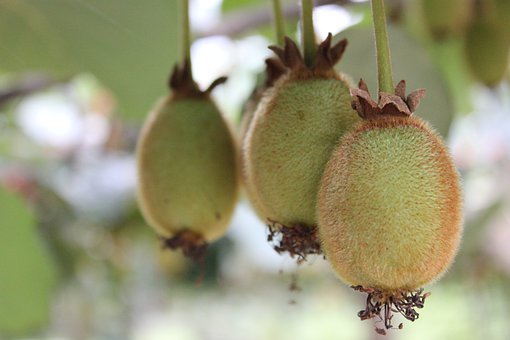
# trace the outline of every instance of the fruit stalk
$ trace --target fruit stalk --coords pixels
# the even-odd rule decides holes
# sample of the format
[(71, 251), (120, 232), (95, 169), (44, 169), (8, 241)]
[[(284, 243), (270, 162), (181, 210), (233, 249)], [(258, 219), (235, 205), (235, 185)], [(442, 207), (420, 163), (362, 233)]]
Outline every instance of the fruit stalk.
[(315, 60), (316, 45), (314, 28), (313, 23), (313, 0), (301, 0), (301, 31), (303, 52), (305, 64), (309, 67), (312, 67)]
[(189, 0), (181, 0), (180, 5), (181, 3), (180, 13), (181, 11), (181, 32), (182, 52), (181, 50), (182, 56), (182, 60), (186, 62), (190, 65), (189, 69), (191, 73), (191, 55), (190, 51), (191, 45), (191, 38), (189, 16)]
[(383, 92), (393, 94), (394, 88), (392, 76), (391, 58), (390, 53), (386, 24), (384, 0), (371, 0), (371, 5), (375, 38), (376, 52), (378, 75), (378, 93)]
[(276, 41), (279, 46), (283, 46), (284, 44), (285, 29), (284, 22), (280, 0), (273, 0), (273, 5), (274, 25), (275, 29)]

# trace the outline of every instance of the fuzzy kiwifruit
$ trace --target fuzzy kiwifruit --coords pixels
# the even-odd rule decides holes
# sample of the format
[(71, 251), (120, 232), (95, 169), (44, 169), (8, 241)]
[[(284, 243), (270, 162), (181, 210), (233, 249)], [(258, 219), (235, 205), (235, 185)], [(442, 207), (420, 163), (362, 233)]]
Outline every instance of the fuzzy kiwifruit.
[(422, 89), (405, 97), (405, 82), (399, 83), (393, 95), (381, 93), (379, 105), (371, 99), (365, 84), (361, 81), (360, 88), (352, 91), (356, 98), (354, 104), (363, 120), (344, 136), (333, 152), (324, 172), (320, 187), (317, 206), (320, 237), (324, 254), (340, 278), (357, 289), (370, 293), (368, 308), (358, 315), (364, 320), (383, 312), (387, 328), (391, 328), (391, 307), (400, 312), (413, 321), (418, 316), (413, 307), (422, 308), (425, 295), (421, 295), (420, 287), (439, 278), (451, 264), (457, 252), (462, 230), (462, 208), (459, 176), (446, 147), (440, 136), (425, 121), (411, 115), (424, 93)]
[[(273, 85), (287, 70), (281, 61), (277, 58), (272, 57), (265, 60), (266, 67), (265, 72), (265, 80), (263, 84), (255, 89), (244, 106), (242, 118), (239, 130), (239, 137), (242, 145), (247, 134), (248, 129), (253, 119), (254, 114), (262, 98), (269, 90)], [(246, 169), (243, 164), (247, 163), (243, 159), (245, 153), (241, 153), (241, 165), (242, 163), (241, 175), (244, 191), (255, 213), (261, 218), (263, 218), (264, 214), (255, 189), (250, 181), (248, 181)]]
[(149, 115), (142, 130), (137, 149), (138, 175), (138, 196), (141, 209), (146, 220), (165, 241), (166, 246), (173, 248), (182, 248), (186, 255), (200, 258), (207, 243), (213, 241), (223, 235), (232, 214), (237, 197), (238, 185), (238, 169), (235, 143), (229, 128), (209, 95), (214, 87), (226, 79), (221, 78), (213, 83), (206, 91), (202, 92), (192, 80), (189, 62), (185, 62), (182, 68), (175, 68), (170, 81), (171, 94), (162, 100)]
[(462, 36), (473, 14), (473, 0), (450, 0), (446, 1), (442, 0), (422, 0), (422, 5), (425, 22), (429, 30), (433, 37), (440, 40), (450, 36)]
[[(282, 245), (274, 248), (279, 251), (287, 250), (292, 255), (302, 255), (321, 252), (313, 232), (317, 224), (315, 210), (317, 189), (325, 165), (335, 144), (343, 133), (347, 130), (359, 119), (350, 104), (349, 84), (344, 75), (337, 73), (333, 67), (340, 59), (348, 42), (344, 39), (332, 47), (330, 34), (318, 47), (314, 65), (310, 68), (306, 65), (296, 44), (289, 38), (285, 38), (285, 48), (271, 47), (288, 70), (262, 96), (243, 142), (243, 169), (246, 180), (254, 191), (259, 213), (270, 226), (280, 231), (284, 231)], [(285, 238), (285, 232), (292, 236)]]

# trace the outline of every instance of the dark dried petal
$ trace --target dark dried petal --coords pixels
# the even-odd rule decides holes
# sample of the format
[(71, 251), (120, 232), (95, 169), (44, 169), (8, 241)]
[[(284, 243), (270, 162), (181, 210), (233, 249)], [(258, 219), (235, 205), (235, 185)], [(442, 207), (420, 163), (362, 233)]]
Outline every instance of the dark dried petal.
[(368, 92), (363, 90), (357, 89), (350, 89), (351, 96), (355, 97), (355, 100), (353, 102), (353, 106), (354, 108), (362, 118), (368, 118), (375, 117), (380, 114), (380, 110), (376, 102), (372, 100)]
[(367, 85), (365, 81), (361, 78), (359, 81), (358, 85), (359, 89), (364, 91), (368, 93), (370, 97), (370, 93)]
[(393, 95), (381, 92), (380, 97), (379, 106), (383, 115), (405, 116), (409, 116), (412, 114), (404, 100), (400, 97), (396, 95)]
[(172, 91), (174, 97), (202, 97), (207, 94), (200, 91), (198, 87), (194, 81), (192, 77), (191, 66), (190, 60), (186, 58), (183, 62), (181, 66), (175, 65), (169, 79), (168, 86)]
[(265, 87), (267, 88), (272, 86), (276, 80), (280, 78), (287, 70), (285, 66), (281, 61), (280, 59), (274, 58), (269, 58), (265, 60), (266, 68), (266, 76)]
[(362, 118), (367, 119), (389, 116), (406, 117), (411, 116), (418, 106), (420, 101), (425, 94), (425, 90), (421, 89), (412, 92), (409, 96), (405, 97), (406, 85), (405, 80), (401, 80), (396, 86), (393, 94), (381, 92), (380, 91), (376, 110), (374, 106), (374, 102), (369, 94), (367, 85), (361, 78), (358, 85), (359, 89), (351, 90), (351, 96), (356, 97), (352, 103), (352, 106)]
[(208, 94), (210, 94), (214, 88), (226, 82), (227, 81), (227, 77), (220, 77), (213, 81), (208, 88), (204, 92)]
[(400, 97), (401, 99), (405, 101), (406, 99), (406, 82), (405, 80), (401, 80), (397, 85), (395, 88), (395, 95)]
[(332, 64), (332, 66), (336, 64), (342, 57), (345, 51), (348, 44), (348, 43), (347, 39), (343, 39), (336, 43), (330, 50), (330, 57)]
[(327, 70), (331, 69), (332, 65), (330, 57), (330, 52), (332, 36), (330, 32), (324, 41), (318, 46), (314, 65), (314, 69), (319, 70)]
[(203, 261), (208, 245), (208, 243), (204, 240), (202, 236), (195, 232), (186, 229), (179, 232), (170, 238), (162, 238), (162, 247), (174, 250), (181, 249), (182, 253), (187, 257), (193, 260), (198, 263)]
[(276, 45), (271, 45), (267, 47), (274, 52), (281, 61), (284, 61), (285, 57), (285, 53), (284, 48), (282, 48)]
[(411, 112), (415, 112), (420, 103), (421, 99), (423, 99), (424, 98), (426, 94), (426, 90), (424, 89), (417, 89), (409, 94), (406, 100), (406, 102)]
[(294, 41), (288, 37), (285, 37), (285, 46), (283, 63), (290, 68), (298, 67), (302, 65), (304, 65), (304, 61), (300, 51), (298, 47)]

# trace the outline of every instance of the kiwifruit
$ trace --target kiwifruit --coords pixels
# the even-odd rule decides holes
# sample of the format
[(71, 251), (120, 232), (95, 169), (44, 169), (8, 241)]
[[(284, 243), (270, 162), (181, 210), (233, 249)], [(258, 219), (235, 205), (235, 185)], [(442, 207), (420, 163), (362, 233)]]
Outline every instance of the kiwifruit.
[(143, 127), (137, 148), (138, 182), (138, 197), (140, 206), (145, 219), (165, 241), (166, 246), (173, 248), (182, 248), (186, 255), (197, 258), (201, 257), (207, 243), (215, 240), (224, 234), (236, 203), (238, 188), (238, 168), (235, 143), (230, 130), (219, 111), (208, 95), (215, 86), (225, 81), (223, 77), (213, 83), (206, 91), (200, 91), (192, 79), (189, 61), (181, 67), (175, 67), (169, 83), (172, 93), (164, 98), (149, 115)]
[(265, 59), (265, 79), (263, 83), (255, 88), (245, 104), (243, 108), (242, 117), (239, 130), (239, 135), (242, 141), (243, 140), (247, 132), (252, 120), (257, 107), (265, 93), (270, 89), (279, 78), (287, 72), (287, 68), (281, 61), (281, 60), (275, 57)]
[(434, 38), (441, 40), (451, 36), (462, 36), (464, 33), (467, 26), (473, 15), (473, 0), (450, 0), (446, 1), (442, 0), (422, 0), (422, 5), (425, 22), (430, 32)]
[[(272, 87), (276, 80), (280, 78), (287, 70), (286, 68), (278, 58), (271, 57), (265, 60), (266, 67), (265, 72), (265, 82), (260, 86), (255, 88), (250, 97), (244, 106), (242, 118), (239, 130), (239, 137), (242, 145), (247, 133), (249, 127), (253, 119), (254, 114), (261, 99), (268, 90)], [(241, 174), (244, 191), (255, 213), (262, 219), (264, 214), (252, 183), (248, 181), (245, 167), (243, 166), (241, 170)], [(242, 159), (244, 153), (241, 153), (241, 165), (246, 164)]]
[(506, 0), (495, 0), (494, 3), (495, 4), (494, 8), (497, 16), (497, 20), (499, 21), (500, 25), (505, 32), (507, 38), (510, 38), (510, 26), (508, 23), (510, 19), (510, 1)]
[(488, 17), (482, 15), (472, 22), (467, 32), (465, 39), (465, 51), (466, 59), (472, 73), (477, 80), (489, 86), (496, 86), (503, 78), (508, 68), (510, 52), (510, 38), (505, 30), (504, 25), (499, 21), (494, 18)]
[(331, 47), (331, 33), (318, 47), (314, 63), (312, 67), (306, 65), (296, 44), (291, 39), (285, 38), (285, 48), (271, 47), (287, 70), (263, 95), (257, 107), (243, 143), (243, 166), (246, 180), (253, 189), (257, 202), (259, 213), (270, 226), (270, 230), (282, 232), (282, 240), (279, 246), (274, 248), (278, 251), (288, 251), (292, 256), (297, 255), (301, 257), (309, 253), (320, 253), (318, 239), (313, 235), (317, 223), (315, 209), (318, 186), (324, 167), (338, 138), (359, 119), (350, 104), (349, 83), (344, 75), (337, 73), (333, 67), (340, 59), (348, 42), (344, 39)]
[(457, 252), (462, 230), (462, 213), (461, 192), (458, 173), (442, 139), (427, 123), (417, 117), (411, 116), (424, 93), (421, 89), (405, 97), (405, 82), (401, 81), (397, 87), (394, 95), (381, 93), (379, 105), (373, 101), (364, 82), (360, 82), (360, 88), (352, 90), (355, 100), (353, 104), (363, 120), (342, 137), (326, 166), (320, 186), (317, 205), (319, 233), (324, 254), (339, 277), (354, 288), (370, 293), (366, 309), (358, 314), (363, 319), (372, 318), (384, 312), (385, 328), (391, 328), (391, 308), (400, 312), (407, 318), (413, 320), (418, 316), (413, 307), (421, 308), (427, 294), (423, 295), (420, 287), (438, 279), (452, 263)]

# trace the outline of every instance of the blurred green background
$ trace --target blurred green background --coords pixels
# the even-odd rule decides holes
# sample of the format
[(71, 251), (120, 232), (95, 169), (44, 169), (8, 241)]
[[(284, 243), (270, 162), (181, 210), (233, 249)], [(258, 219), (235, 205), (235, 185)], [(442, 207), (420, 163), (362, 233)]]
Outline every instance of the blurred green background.
[[(266, 229), (243, 197), (239, 203), (227, 236), (211, 246), (204, 266), (199, 266), (170, 251), (162, 251), (157, 236), (144, 222), (135, 204), (136, 176), (134, 149), (141, 123), (158, 98), (167, 93), (166, 83), (170, 70), (180, 57), (178, 1), (174, 0), (0, 0), (0, 339), (222, 339), (307, 339), (377, 339), (372, 321), (359, 321), (355, 313), (363, 307), (363, 296), (338, 281), (322, 257), (312, 258), (299, 267), (289, 258), (277, 255), (266, 241)], [(506, 0), (386, 0), (395, 80), (406, 78), (409, 90), (424, 86), (429, 93), (417, 111), (445, 137), (462, 176), (465, 212), (465, 232), (457, 261), (441, 281), (425, 288), (433, 293), (415, 323), (406, 322), (403, 330), (390, 332), (386, 339), (510, 339), (510, 79), (508, 56), (510, 41), (510, 2)], [(193, 72), (199, 85), (205, 88), (213, 79), (227, 74), (229, 81), (212, 95), (233, 127), (238, 127), (244, 103), (263, 77), (264, 58), (271, 56), (267, 46), (274, 43), (270, 0), (190, 0), (191, 24), (196, 39), (192, 47)], [(317, 37), (323, 39), (329, 31), (350, 43), (338, 69), (356, 81), (362, 76), (375, 93), (376, 73), (369, 3), (362, 1), (316, 0), (315, 21)], [(298, 0), (283, 1), (288, 36), (298, 39)], [(474, 26), (489, 25), (486, 37)], [(300, 289), (289, 289), (296, 278)]]

